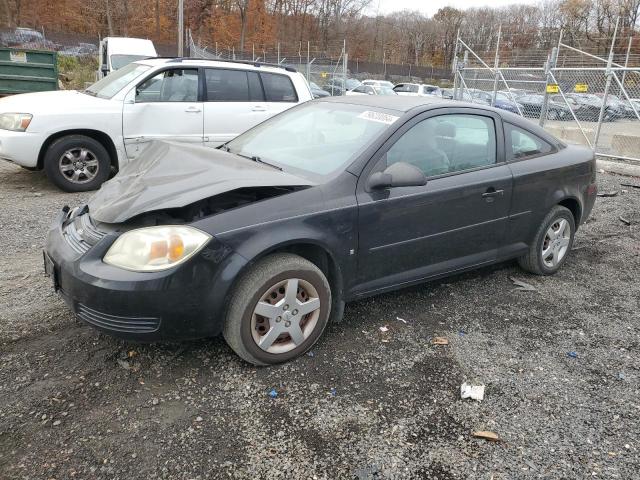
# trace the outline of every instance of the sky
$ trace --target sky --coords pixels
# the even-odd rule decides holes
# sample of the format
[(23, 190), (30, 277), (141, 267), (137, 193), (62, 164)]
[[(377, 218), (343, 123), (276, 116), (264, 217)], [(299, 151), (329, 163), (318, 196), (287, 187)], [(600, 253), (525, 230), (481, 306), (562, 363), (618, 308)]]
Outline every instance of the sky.
[(372, 0), (369, 10), (369, 14), (375, 14), (379, 4), (380, 13), (385, 14), (406, 9), (413, 10), (417, 10), (431, 17), (440, 8), (446, 6), (452, 6), (461, 9), (473, 7), (491, 6), (495, 7), (504, 6), (512, 4), (535, 4), (538, 0)]

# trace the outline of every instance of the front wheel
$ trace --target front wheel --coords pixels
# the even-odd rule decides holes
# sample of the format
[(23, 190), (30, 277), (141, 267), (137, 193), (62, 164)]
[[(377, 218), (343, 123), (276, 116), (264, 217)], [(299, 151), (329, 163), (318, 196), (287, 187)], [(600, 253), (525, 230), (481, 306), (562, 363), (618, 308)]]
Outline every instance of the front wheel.
[(68, 192), (77, 192), (94, 190), (107, 180), (110, 174), (111, 160), (109, 153), (101, 143), (93, 138), (82, 135), (68, 135), (54, 141), (47, 149), (44, 159), (44, 169), (49, 180), (62, 190)]
[(261, 260), (241, 277), (232, 294), (223, 330), (223, 335), (228, 344), (241, 358), (255, 365), (267, 365), (285, 362), (306, 352), (319, 338), (327, 325), (331, 308), (331, 288), (324, 274), (314, 263), (296, 255), (283, 253), (271, 255)]
[(547, 215), (539, 228), (527, 254), (518, 259), (519, 265), (525, 270), (538, 275), (550, 275), (556, 273), (564, 263), (573, 244), (575, 229), (575, 222), (572, 212), (563, 206), (555, 206)]

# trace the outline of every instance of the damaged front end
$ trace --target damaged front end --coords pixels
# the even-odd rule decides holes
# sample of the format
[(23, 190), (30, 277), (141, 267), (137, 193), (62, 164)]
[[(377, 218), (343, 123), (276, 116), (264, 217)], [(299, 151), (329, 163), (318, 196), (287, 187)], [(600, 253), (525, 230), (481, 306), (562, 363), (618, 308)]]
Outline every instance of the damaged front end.
[[(215, 236), (215, 230), (203, 227), (203, 220), (230, 211), (309, 188), (311, 184), (308, 180), (217, 150), (178, 144), (155, 143), (138, 160), (127, 165), (83, 206), (72, 209), (65, 207), (50, 229), (44, 254), (46, 271), (51, 277), (55, 287), (80, 319), (105, 332), (126, 338), (146, 341), (173, 338), (193, 338), (219, 334), (225, 302), (233, 280), (248, 261)], [(197, 245), (189, 244), (189, 237), (200, 237)]]

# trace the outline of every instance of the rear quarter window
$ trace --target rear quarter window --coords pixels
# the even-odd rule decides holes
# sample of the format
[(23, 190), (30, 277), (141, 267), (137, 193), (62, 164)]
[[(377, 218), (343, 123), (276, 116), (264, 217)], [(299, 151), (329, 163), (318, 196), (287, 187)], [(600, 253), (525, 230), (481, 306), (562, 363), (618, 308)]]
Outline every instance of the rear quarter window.
[(506, 142), (508, 160), (518, 160), (546, 155), (555, 151), (555, 147), (546, 141), (534, 134), (526, 130), (520, 128), (508, 123), (504, 123)]
[(269, 73), (260, 73), (267, 102), (298, 102), (298, 97), (296, 91), (292, 82), (289, 76)]

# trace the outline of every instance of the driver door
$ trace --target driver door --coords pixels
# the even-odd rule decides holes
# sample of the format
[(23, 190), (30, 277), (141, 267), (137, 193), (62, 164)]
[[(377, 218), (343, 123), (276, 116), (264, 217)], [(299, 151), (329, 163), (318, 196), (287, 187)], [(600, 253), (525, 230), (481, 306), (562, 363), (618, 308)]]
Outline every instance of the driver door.
[[(497, 258), (497, 251), (505, 243), (512, 188), (512, 174), (504, 159), (504, 142), (496, 140), (503, 138), (500, 117), (490, 112), (466, 109), (447, 109), (447, 114), (426, 113), (413, 120), (396, 132), (360, 178), (357, 194), (359, 213), (358, 293), (369, 293), (454, 271), (491, 262)], [(420, 168), (428, 179), (426, 186), (392, 188), (368, 191), (366, 181), (372, 173), (383, 170), (394, 162), (405, 162)]]
[(203, 140), (203, 105), (199, 93), (199, 73), (197, 68), (169, 68), (145, 80), (126, 96), (123, 107), (123, 136), (128, 159), (135, 159), (153, 140), (173, 141), (202, 144)]

